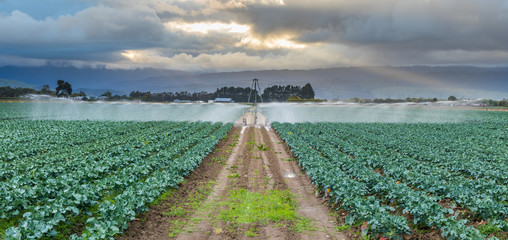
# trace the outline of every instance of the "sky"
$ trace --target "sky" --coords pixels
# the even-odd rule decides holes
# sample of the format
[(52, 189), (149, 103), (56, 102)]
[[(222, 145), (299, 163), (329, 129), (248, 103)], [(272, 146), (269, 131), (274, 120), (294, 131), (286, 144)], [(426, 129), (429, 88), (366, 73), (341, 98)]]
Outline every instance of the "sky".
[(54, 66), (98, 67), (112, 69), (155, 68), (202, 72), (274, 69), (308, 69), (355, 66), (461, 65), (476, 66), (508, 66), (508, 0), (274, 0), (54, 0), (0, 0), (0, 66), (41, 66), (50, 64)]

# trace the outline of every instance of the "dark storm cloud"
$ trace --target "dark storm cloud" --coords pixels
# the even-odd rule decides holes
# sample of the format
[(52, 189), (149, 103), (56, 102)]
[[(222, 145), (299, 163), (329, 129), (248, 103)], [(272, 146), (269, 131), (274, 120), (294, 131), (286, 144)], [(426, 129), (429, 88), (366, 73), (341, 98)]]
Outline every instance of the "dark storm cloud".
[(260, 36), (277, 35), (288, 33), (295, 34), (297, 40), (304, 42), (326, 42), (385, 47), (402, 50), (407, 49), (434, 50), (452, 49), (473, 50), (508, 50), (508, 10), (507, 1), (450, 0), (442, 1), (348, 1), (319, 1), (302, 4), (298, 1), (289, 1), (283, 6), (252, 6), (246, 11), (242, 9), (229, 10), (235, 13), (240, 22), (251, 23), (255, 32)]

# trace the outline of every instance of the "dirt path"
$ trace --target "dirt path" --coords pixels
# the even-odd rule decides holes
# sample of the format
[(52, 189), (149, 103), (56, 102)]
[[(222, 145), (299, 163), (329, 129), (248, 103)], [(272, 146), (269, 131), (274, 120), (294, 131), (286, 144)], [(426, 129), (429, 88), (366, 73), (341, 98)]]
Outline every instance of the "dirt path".
[(272, 129), (267, 129), (266, 131), (262, 131), (264, 141), (270, 143), (271, 154), (275, 153), (276, 156), (271, 157), (270, 159), (274, 159), (273, 165), (278, 165), (279, 176), (283, 177), (290, 191), (299, 196), (298, 201), (299, 208), (298, 213), (304, 217), (309, 218), (316, 224), (317, 230), (316, 232), (308, 232), (311, 234), (303, 234), (300, 239), (323, 239), (327, 238), (332, 239), (347, 239), (344, 235), (337, 233), (336, 229), (337, 225), (334, 218), (329, 216), (329, 211), (325, 201), (319, 198), (315, 197), (314, 189), (310, 180), (291, 157), (277, 133)]
[[(215, 152), (206, 158), (201, 165), (178, 189), (168, 192), (167, 196), (147, 212), (140, 215), (137, 221), (132, 222), (124, 235), (116, 239), (177, 239), (181, 240), (196, 239), (348, 239), (342, 234), (337, 232), (334, 217), (329, 216), (328, 208), (322, 199), (314, 197), (314, 190), (309, 179), (300, 169), (274, 130), (267, 127), (264, 118), (258, 116), (263, 126), (252, 126), (254, 114), (249, 112), (241, 119), (251, 126), (235, 127), (228, 135), (227, 139), (220, 142)], [(281, 220), (271, 220), (275, 214), (281, 214)]]

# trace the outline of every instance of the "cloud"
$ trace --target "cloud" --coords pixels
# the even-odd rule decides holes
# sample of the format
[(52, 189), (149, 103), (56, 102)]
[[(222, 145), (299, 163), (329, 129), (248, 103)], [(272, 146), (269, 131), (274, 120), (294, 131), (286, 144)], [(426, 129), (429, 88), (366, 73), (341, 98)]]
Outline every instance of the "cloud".
[[(276, 53), (269, 51), (262, 53), (248, 54), (242, 51), (210, 54), (206, 53), (199, 54), (194, 56), (186, 53), (182, 53), (169, 56), (165, 56), (161, 51), (157, 50), (126, 51), (122, 53), (124, 60), (114, 63), (106, 64), (106, 68), (119, 68), (128, 69), (136, 67), (146, 67), (167, 68), (190, 71), (237, 71), (240, 69), (260, 70), (265, 69), (288, 69), (289, 66), (294, 69), (303, 69), (325, 67), (334, 67), (354, 65), (359, 65), (359, 63), (340, 55), (329, 55), (330, 52), (340, 51), (341, 46), (324, 45), (311, 49), (307, 48)], [(324, 54), (328, 57), (323, 58)]]
[(259, 6), (253, 7), (246, 11), (239, 9), (235, 11), (238, 18), (253, 25), (253, 30), (258, 34), (263, 36), (280, 34), (289, 32), (298, 36), (298, 40), (306, 42), (333, 42), (346, 43), (352, 45), (378, 45), (382, 47), (396, 48), (393, 44), (402, 44), (401, 48), (418, 48), (424, 50), (459, 49), (493, 50), (507, 49), (508, 45), (504, 44), (508, 39), (508, 28), (502, 26), (508, 25), (508, 7), (499, 0), (485, 2), (477, 0), (421, 1), (399, 1), (395, 0), (379, 1), (366, 0), (354, 1), (294, 1), (287, 0), (286, 5), (277, 7)]
[(147, 9), (131, 9), (119, 10), (104, 6), (88, 8), (73, 15), (63, 15), (56, 19), (49, 17), (43, 20), (36, 20), (23, 12), (15, 11), (9, 14), (0, 16), (0, 32), (10, 33), (0, 36), (0, 44), (7, 47), (7, 54), (13, 54), (19, 53), (24, 56), (47, 57), (71, 55), (75, 57), (75, 53), (117, 50), (123, 48), (150, 47), (155, 45), (163, 39), (163, 31), (164, 27), (154, 12)]
[(47, 62), (46, 60), (38, 59), (26, 58), (17, 56), (7, 55), (1, 55), (0, 53), (0, 67), (5, 66), (29, 66), (33, 67), (44, 66)]
[[(56, 4), (54, 12), (64, 12), (60, 15), (37, 18), (20, 9), (0, 13), (0, 32), (7, 33), (0, 36), (0, 45), (4, 56), (16, 57), (18, 65), (25, 59), (59, 62), (102, 64), (112, 67), (149, 67), (221, 70), (236, 70), (270, 68), (284, 68), (297, 69), (351, 65), (468, 64), (477, 65), (506, 65), (508, 58), (508, 3), (504, 0), (449, 0), (445, 1), (427, 0), (404, 1), (400, 0), (353, 0), (202, 0), (190, 1), (168, 0), (93, 0), (66, 14), (63, 8), (68, 6)], [(125, 57), (126, 50), (140, 53), (137, 59)]]

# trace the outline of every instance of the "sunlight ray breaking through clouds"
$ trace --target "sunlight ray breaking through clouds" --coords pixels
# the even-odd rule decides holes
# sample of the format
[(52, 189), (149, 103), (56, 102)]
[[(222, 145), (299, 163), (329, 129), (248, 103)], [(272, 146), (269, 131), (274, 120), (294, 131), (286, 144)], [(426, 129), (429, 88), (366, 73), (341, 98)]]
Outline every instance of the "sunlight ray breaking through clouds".
[(208, 34), (209, 32), (230, 33), (234, 34), (237, 33), (246, 33), (250, 31), (250, 27), (246, 25), (241, 25), (233, 22), (228, 24), (224, 23), (216, 22), (199, 22), (195, 23), (177, 22), (168, 22), (164, 24), (170, 29), (175, 29), (182, 30), (186, 32), (196, 32), (204, 34)]

